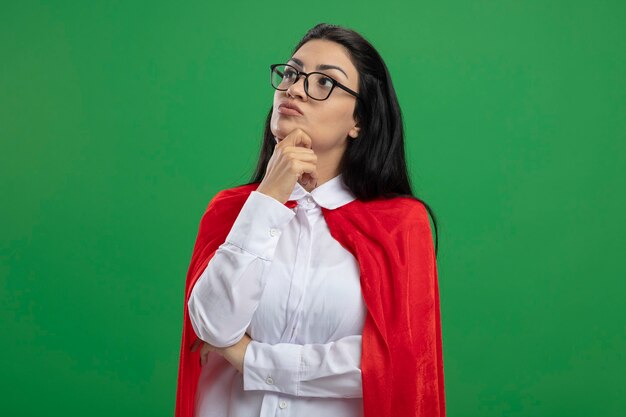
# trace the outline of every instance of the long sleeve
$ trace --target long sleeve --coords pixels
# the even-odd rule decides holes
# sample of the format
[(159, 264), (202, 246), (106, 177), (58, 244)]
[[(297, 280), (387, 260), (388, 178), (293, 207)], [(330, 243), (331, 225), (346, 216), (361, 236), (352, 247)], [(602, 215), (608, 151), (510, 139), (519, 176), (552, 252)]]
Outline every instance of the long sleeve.
[(360, 367), (361, 361), (362, 335), (350, 335), (328, 343), (312, 344), (303, 344), (279, 343), (273, 345), (256, 341), (249, 342), (245, 355), (243, 370), (244, 390), (261, 390), (277, 392), (303, 397), (348, 398), (362, 398), (362, 376)]
[(266, 275), (273, 258), (280, 235), (287, 224), (295, 215), (293, 211), (272, 197), (253, 190), (245, 202), (226, 239), (219, 247), (193, 288), (187, 305), (192, 326), (196, 334), (203, 340), (217, 347), (228, 347), (238, 342), (243, 336), (258, 306), (266, 281)]

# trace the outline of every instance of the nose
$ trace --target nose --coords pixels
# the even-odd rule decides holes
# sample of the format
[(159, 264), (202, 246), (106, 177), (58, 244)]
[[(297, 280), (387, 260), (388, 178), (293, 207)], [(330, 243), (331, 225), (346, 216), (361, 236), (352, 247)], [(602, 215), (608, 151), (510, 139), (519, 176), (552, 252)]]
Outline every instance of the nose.
[[(305, 100), (307, 99), (307, 95), (304, 88), (304, 81), (305, 77), (306, 76), (302, 75), (298, 77), (298, 78), (287, 90), (287, 94), (292, 96), (293, 97), (298, 96), (302, 99)], [(299, 82), (302, 80), (302, 83)]]

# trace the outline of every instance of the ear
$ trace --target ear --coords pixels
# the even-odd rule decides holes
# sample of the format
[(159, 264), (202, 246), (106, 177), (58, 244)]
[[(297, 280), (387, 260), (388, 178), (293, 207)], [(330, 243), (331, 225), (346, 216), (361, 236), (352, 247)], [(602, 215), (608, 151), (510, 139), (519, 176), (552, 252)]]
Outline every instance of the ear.
[(351, 138), (356, 139), (360, 131), (360, 128), (357, 123), (353, 128), (352, 127), (348, 133)]

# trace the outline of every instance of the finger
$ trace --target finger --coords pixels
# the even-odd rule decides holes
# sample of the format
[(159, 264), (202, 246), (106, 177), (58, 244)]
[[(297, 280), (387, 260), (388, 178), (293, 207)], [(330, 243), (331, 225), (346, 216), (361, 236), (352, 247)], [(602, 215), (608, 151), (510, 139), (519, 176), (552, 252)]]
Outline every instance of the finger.
[(299, 141), (297, 145), (310, 149), (312, 148), (312, 142), (310, 136), (304, 132), (305, 131), (300, 130), (298, 135)]
[(288, 154), (287, 154), (289, 159), (293, 159), (294, 161), (298, 161), (313, 164), (317, 164), (318, 157), (316, 155), (307, 153), (290, 153)]
[(214, 350), (213, 346), (205, 342), (205, 344), (202, 348), (200, 352), (200, 360), (201, 366), (205, 364), (207, 362), (209, 353)]
[(300, 128), (297, 128), (288, 135), (283, 141), (283, 142), (287, 141), (287, 145), (304, 147), (311, 149), (312, 145), (310, 136)]
[(302, 177), (304, 183), (301, 185), (305, 185), (312, 184), (314, 189), (315, 187), (316, 189), (318, 180), (317, 175), (314, 171), (310, 173), (304, 173)]
[(311, 162), (305, 161), (298, 161), (298, 163), (297, 167), (300, 173), (300, 175), (306, 174), (310, 174), (312, 178), (317, 178), (317, 171), (316, 164)]
[(313, 149), (296, 146), (288, 146), (284, 148), (283, 149), (283, 153), (289, 153), (308, 154), (313, 155), (316, 153), (312, 150)]
[(202, 342), (201, 339), (197, 338), (196, 339), (192, 345), (190, 349), (191, 352), (195, 352), (198, 348)]
[(313, 184), (313, 188), (317, 187), (317, 169), (316, 171), (315, 169), (308, 172), (304, 172), (301, 177), (305, 182), (301, 185), (306, 185)]

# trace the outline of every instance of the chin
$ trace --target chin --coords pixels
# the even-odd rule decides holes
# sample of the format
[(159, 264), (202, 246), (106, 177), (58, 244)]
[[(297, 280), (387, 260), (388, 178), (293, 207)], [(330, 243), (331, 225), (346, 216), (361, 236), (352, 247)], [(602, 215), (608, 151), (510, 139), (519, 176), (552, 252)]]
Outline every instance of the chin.
[(274, 126), (271, 130), (275, 137), (276, 136), (285, 137), (290, 133), (297, 127), (303, 127), (299, 124), (294, 121), (285, 119), (278, 119)]

